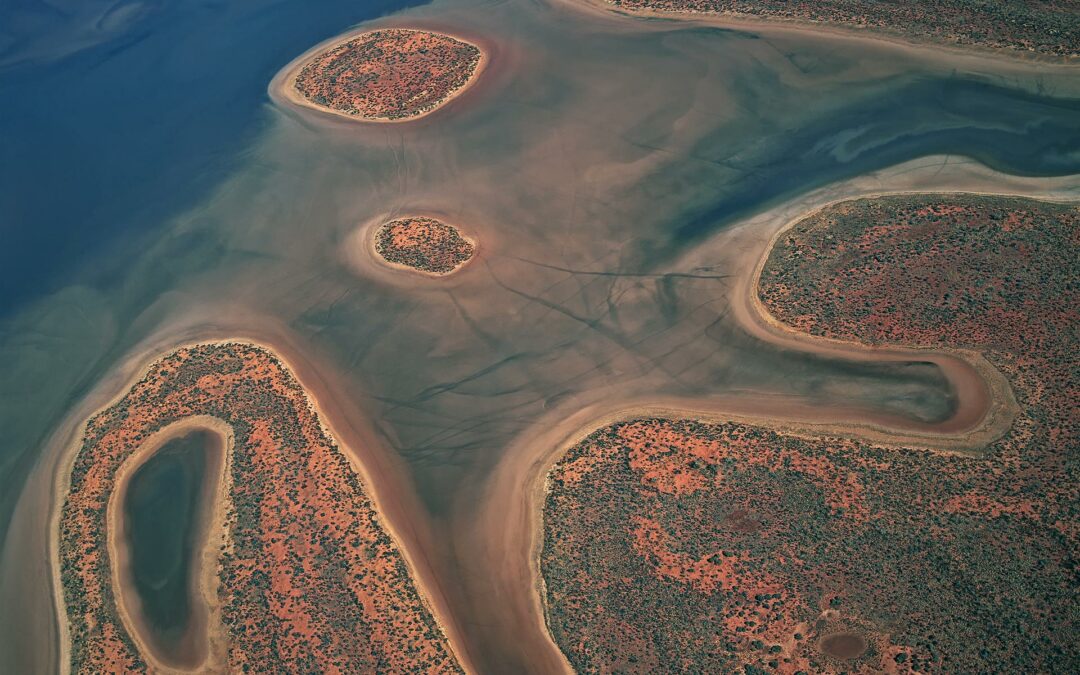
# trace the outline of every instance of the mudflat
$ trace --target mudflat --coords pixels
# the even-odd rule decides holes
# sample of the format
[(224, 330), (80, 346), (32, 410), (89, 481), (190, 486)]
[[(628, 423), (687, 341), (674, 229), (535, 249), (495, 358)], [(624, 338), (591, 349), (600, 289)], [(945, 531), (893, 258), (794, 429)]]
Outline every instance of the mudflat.
[[(518, 445), (498, 471), (485, 498), (490, 510), (470, 535), (493, 569), (504, 570), (498, 586), (510, 597), (517, 632), (538, 635), (529, 652), (552, 672), (573, 670), (560, 646), (570, 650), (590, 643), (570, 640), (565, 628), (554, 627), (549, 603), (553, 592), (565, 600), (566, 589), (552, 591), (541, 572), (541, 558), (545, 533), (541, 511), (552, 507), (550, 475), (572, 464), (567, 453), (573, 450), (583, 458), (574, 468), (565, 468), (569, 475), (588, 475), (588, 464), (601, 465), (599, 460), (588, 460), (591, 435), (604, 436), (638, 420), (648, 420), (647, 429), (692, 429), (693, 441), (675, 442), (673, 448), (713, 444), (734, 432), (820, 453), (825, 446), (893, 465), (910, 462), (917, 475), (921, 465), (953, 461), (980, 471), (995, 471), (987, 461), (988, 443), (1013, 443), (1013, 415), (1022, 413), (1000, 368), (973, 349), (916, 348), (906, 351), (909, 359), (935, 358), (958, 382), (954, 415), (933, 424), (916, 424), (910, 419), (886, 419), (865, 410), (808, 405), (802, 400), (748, 393), (737, 396), (714, 396), (697, 400), (658, 397), (630, 400), (610, 390), (551, 417)], [(727, 249), (743, 238), (742, 266), (734, 283), (736, 316), (745, 329), (762, 338), (802, 349), (846, 350), (851, 358), (895, 358), (894, 349), (855, 341), (818, 338), (763, 316), (756, 283), (771, 251), (784, 232), (831, 206), (859, 196), (876, 197), (889, 177), (877, 175), (820, 191), (763, 214), (716, 246)], [(962, 185), (967, 191), (987, 190), (997, 179), (1017, 191), (1069, 199), (1072, 182), (1006, 179), (972, 165), (944, 166), (930, 159), (889, 171), (901, 199), (921, 186)], [(836, 614), (826, 605), (824, 629), (835, 632), (850, 629), (879, 648), (868, 650), (876, 660), (886, 653), (907, 661), (909, 652), (882, 644), (882, 634)], [(562, 522), (569, 513), (603, 518), (604, 506), (558, 508), (553, 522)], [(703, 522), (726, 521), (736, 512), (758, 513), (749, 505), (730, 505), (727, 513), (702, 516)], [(698, 469), (685, 466), (673, 485), (694, 486)], [(561, 545), (547, 563), (567, 571), (567, 562), (559, 556), (573, 549)], [(796, 652), (795, 629), (780, 643), (787, 658)], [(696, 251), (685, 264), (705, 264), (709, 251)], [(609, 495), (597, 485), (580, 479), (578, 488)], [(558, 647), (547, 632), (549, 627), (567, 640)], [(673, 478), (672, 466), (657, 469), (656, 476)], [(709, 462), (692, 454), (686, 459), (707, 467)], [(625, 649), (611, 663), (627, 665)], [(532, 588), (531, 594), (516, 594), (512, 588)], [(630, 631), (626, 624), (600, 629)], [(651, 438), (647, 446), (667, 447)], [(531, 485), (526, 493), (513, 486)], [(676, 562), (679, 569), (694, 561)], [(604, 473), (598, 468), (594, 480)]]
[[(998, 428), (963, 438), (981, 452), (960, 456), (943, 424), (939, 453), (932, 435), (916, 450), (904, 438), (815, 435), (782, 420), (782, 408), (753, 421), (637, 411), (576, 441), (556, 462), (544, 482), (544, 540), (539, 564), (544, 621), (575, 670), (768, 669), (784, 672), (923, 671), (942, 663), (947, 669), (980, 670), (1006, 663), (1017, 669), (1057, 670), (1074, 657), (1045, 620), (1069, 601), (1070, 553), (1076, 536), (1066, 517), (1072, 489), (1065, 465), (1075, 431), (1071, 401), (1079, 384), (1066, 364), (1078, 345), (1065, 326), (1076, 318), (1068, 290), (1074, 280), (1080, 206), (1003, 196), (953, 194), (908, 194), (835, 203), (800, 219), (774, 236), (750, 286), (772, 313), (799, 331), (832, 337), (831, 348), (856, 341), (861, 344), (951, 345), (985, 352), (986, 366), (1006, 373), (1005, 388), (986, 387), (1012, 414), (995, 422), (986, 410), (973, 423)], [(993, 596), (973, 599), (964, 588), (995, 588)], [(1012, 399), (1009, 383), (1017, 388), (1022, 406)]]
[[(55, 69), (71, 88), (102, 73), (130, 83), (118, 63), (156, 75), (158, 63), (186, 90), (183, 111), (201, 122), (178, 134), (168, 114), (103, 104), (97, 114), (147, 146), (146, 155), (110, 154), (107, 170), (95, 172), (63, 150), (40, 154), (69, 140), (49, 125), (66, 114), (91, 155), (97, 141), (90, 104), (67, 110), (46, 96), (27, 96), (8, 119), (36, 116), (55, 144), (34, 138), (18, 168), (56, 167), (65, 180), (11, 193), (32, 227), (49, 205), (29, 195), (63, 192), (72, 204), (112, 186), (115, 206), (97, 218), (140, 238), (100, 236), (100, 257), (79, 266), (65, 264), (40, 298), (2, 323), (0, 413), (6, 435), (1, 461), (0, 528), (6, 527), (0, 580), (0, 671), (58, 671), (59, 625), (48, 563), (70, 466), (83, 424), (115, 395), (125, 396), (147, 365), (181, 347), (234, 336), (272, 347), (315, 400), (347, 460), (368, 472), (363, 489), (377, 504), (456, 655), (483, 672), (554, 672), (567, 666), (537, 610), (535, 534), (530, 472), (568, 441), (630, 416), (763, 427), (785, 439), (791, 464), (818, 458), (812, 443), (903, 445), (920, 457), (950, 441), (948, 458), (965, 465), (986, 459), (974, 440), (1008, 418), (1024, 423), (1024, 389), (980, 349), (796, 339), (754, 307), (746, 283), (775, 230), (832, 201), (891, 191), (970, 191), (1061, 198), (1076, 193), (1077, 146), (1077, 79), (1068, 66), (878, 39), (878, 34), (703, 18), (644, 19), (547, 0), (480, 4), (446, 0), (358, 25), (369, 4), (329, 3), (319, 13), (286, 0), (244, 22), (220, 21), (226, 5), (162, 7), (188, 20), (119, 8), (107, 24), (133, 23), (122, 39), (70, 54)], [(280, 87), (290, 66), (266, 89), (259, 83), (305, 47), (354, 25), (351, 35), (399, 27), (457, 36), (481, 48), (489, 62), (459, 96), (429, 114), (394, 124), (369, 123), (289, 101)], [(464, 269), (438, 278), (389, 267), (378, 259), (357, 223), (379, 225), (404, 215), (433, 215), (481, 244)], [(177, 25), (211, 45), (214, 32), (229, 32), (228, 59), (208, 51), (215, 73), (249, 73), (242, 87), (213, 97), (214, 82), (177, 57)], [(775, 536), (766, 513), (733, 503), (714, 519), (741, 536)], [(705, 555), (654, 539), (658, 528), (642, 523), (640, 543), (652, 560), (710, 565)], [(829, 613), (824, 630), (864, 637), (867, 663), (883, 654), (878, 623), (852, 623)], [(197, 159), (155, 154), (151, 127), (172, 146), (215, 145), (213, 173)], [(29, 64), (0, 73), (7, 83), (56, 82)], [(1027, 508), (967, 499), (962, 503), (1009, 519), (1023, 516)], [(803, 496), (836, 484), (822, 472), (796, 482)], [(257, 110), (242, 133), (223, 121), (240, 109)], [(1018, 399), (1019, 410), (990, 386), (996, 373)], [(167, 219), (140, 210), (167, 195)], [(121, 199), (121, 175), (146, 176)], [(335, 37), (307, 53), (320, 54), (346, 37)], [(270, 26), (299, 17), (287, 31)]]

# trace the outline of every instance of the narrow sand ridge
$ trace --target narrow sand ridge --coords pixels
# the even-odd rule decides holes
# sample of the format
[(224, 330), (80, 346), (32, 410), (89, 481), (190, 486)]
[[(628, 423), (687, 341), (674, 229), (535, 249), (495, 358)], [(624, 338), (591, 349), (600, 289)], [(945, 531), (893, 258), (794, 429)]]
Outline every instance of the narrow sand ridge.
[(496, 469), (485, 496), (486, 506), (479, 520), (466, 534), (492, 574), (505, 604), (505, 637), (514, 636), (538, 673), (572, 672), (569, 663), (546, 629), (544, 583), (539, 569), (545, 480), (552, 466), (566, 451), (594, 431), (615, 422), (640, 417), (750, 423), (812, 438), (827, 435), (869, 440), (875, 443), (974, 452), (1006, 431), (1016, 405), (1005, 378), (977, 353), (956, 351), (869, 347), (855, 343), (822, 340), (784, 329), (760, 313), (753, 296), (760, 270), (778, 233), (810, 214), (838, 201), (889, 194), (963, 192), (1033, 197), (1049, 201), (1080, 202), (1080, 177), (1028, 178), (1009, 176), (962, 158), (928, 157), (817, 190), (751, 218), (692, 252), (673, 268), (683, 270), (709, 266), (710, 250), (736, 247), (741, 253), (733, 306), (737, 320), (751, 335), (780, 346), (860, 360), (931, 360), (941, 366), (958, 395), (957, 414), (939, 424), (927, 424), (855, 410), (814, 406), (805, 401), (751, 393), (698, 400), (668, 398), (648, 401), (619, 400), (617, 391), (598, 392), (594, 397), (557, 408), (521, 436)]
[[(392, 544), (402, 556), (408, 580), (419, 592), (421, 601), (431, 612), (431, 616), (440, 633), (449, 640), (447, 644), (456, 662), (469, 671), (468, 663), (456, 639), (457, 631), (445, 618), (445, 604), (436, 588), (434, 592), (424, 583), (427, 576), (426, 564), (420, 566), (411, 556), (393, 522), (382, 514), (379, 489), (375, 488), (366, 467), (349, 452), (345, 452), (346, 458), (359, 479), (376, 512), (379, 524), (390, 536)], [(123, 486), (136, 466), (168, 437), (195, 427), (209, 428), (226, 437), (230, 433), (229, 426), (213, 418), (199, 416), (185, 418), (181, 421), (163, 429), (141, 445), (134, 460), (130, 456), (117, 475), (118, 488), (109, 495), (111, 527), (108, 532), (110, 553), (115, 556), (119, 553), (115, 540), (117, 529), (116, 508), (114, 504), (123, 492)], [(61, 515), (65, 511), (66, 481), (74, 465), (81, 443), (77, 441), (69, 450), (55, 491), (53, 540), (54, 598), (59, 616), (65, 616), (66, 610), (62, 591), (59, 538)], [(216, 579), (219, 565), (213, 564), (225, 533), (220, 530), (225, 513), (236, 511), (237, 504), (224, 508), (229, 497), (221, 492), (228, 485), (227, 481), (218, 481), (219, 488), (214, 505), (214, 521), (208, 542), (204, 548), (201, 568), (203, 572), (202, 593), (210, 597), (217, 582), (206, 578), (207, 573)], [(202, 342), (198, 345), (181, 347), (165, 356), (154, 360), (151, 365), (142, 369), (134, 381), (142, 382), (151, 380), (149, 368), (172, 369), (175, 364), (165, 365), (168, 358), (179, 359), (179, 363), (186, 363), (185, 357), (178, 357), (180, 353), (238, 348), (243, 352), (267, 354), (272, 361), (276, 359), (290, 372), (296, 372), (265, 346), (253, 344), (250, 340), (221, 340), (212, 343)], [(213, 602), (209, 603), (210, 647), (205, 650), (208, 655), (193, 669), (200, 671), (217, 671), (236, 666), (232, 661), (245, 656), (244, 652), (236, 652), (234, 646), (224, 644), (224, 635), (219, 631), (218, 608)], [(140, 639), (137, 619), (130, 610), (135, 604), (126, 599), (122, 575), (116, 571), (124, 567), (121, 555), (121, 565), (112, 565), (112, 587), (118, 598), (117, 609), (138, 646), (138, 650), (155, 670), (190, 672), (188, 668), (172, 668), (154, 657), (152, 650)], [(325, 414), (309, 391), (302, 387), (301, 394), (316, 417), (315, 421), (330, 439), (338, 438), (325, 423)], [(61, 621), (61, 669), (65, 671), (70, 667), (72, 654), (68, 651), (70, 644), (68, 621)], [(111, 410), (114, 403), (130, 396), (131, 382), (120, 396), (102, 410)], [(226, 443), (225, 463), (230, 466), (233, 462), (231, 450), (234, 444)], [(90, 418), (97, 427), (105, 423), (100, 415)], [(248, 440), (248, 444), (259, 433), (257, 427)], [(221, 656), (228, 649), (229, 662), (224, 661)], [(70, 529), (73, 522), (70, 513), (66, 520)], [(213, 385), (200, 379), (200, 387)], [(370, 600), (378, 605), (378, 596), (372, 596)], [(231, 550), (233, 543), (229, 542), (225, 550)], [(113, 646), (120, 644), (113, 639)], [(64, 554), (66, 560), (71, 554)], [(109, 639), (106, 634), (106, 645)]]

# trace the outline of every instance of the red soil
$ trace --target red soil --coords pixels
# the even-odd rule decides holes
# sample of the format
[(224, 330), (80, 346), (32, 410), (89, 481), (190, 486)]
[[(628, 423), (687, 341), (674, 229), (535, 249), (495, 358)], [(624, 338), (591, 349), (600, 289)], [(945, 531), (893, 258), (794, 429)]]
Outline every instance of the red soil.
[(406, 561), (366, 493), (359, 476), (323, 428), (302, 387), (278, 359), (262, 348), (238, 342), (185, 347), (160, 359), (120, 401), (91, 418), (73, 467), (70, 487), (61, 516), (61, 576), (70, 625), (72, 670), (85, 673), (145, 671), (148, 665), (122, 623), (111, 578), (106, 533), (106, 508), (118, 468), (152, 433), (175, 421), (200, 414), (218, 418), (233, 428), (234, 436), (227, 542), (219, 562), (221, 617), (228, 646), (227, 667), (231, 670), (350, 672), (461, 672), (448, 643), (412, 579)]
[(795, 2), (788, 0), (605, 0), (610, 4), (626, 10), (713, 14), (784, 19), (865, 29), (879, 29), (914, 39), (962, 45), (974, 45), (1056, 55), (1080, 55), (1080, 4), (1074, 0), (1061, 0), (1057, 2), (1030, 2), (1026, 0), (1000, 0), (990, 3), (979, 0), (908, 0), (904, 2), (883, 2), (879, 0), (822, 0)]
[(843, 203), (806, 218), (780, 237), (762, 272), (760, 291), (763, 303), (777, 319), (824, 337), (873, 343), (953, 347), (978, 350), (1007, 375), (1023, 408), (1010, 431), (978, 457), (950, 455), (836, 438), (811, 438), (756, 424), (637, 419), (605, 426), (566, 452), (549, 473), (541, 557), (548, 625), (554, 638), (578, 672), (608, 672), (625, 660), (619, 649), (626, 642), (650, 659), (624, 668), (629, 672), (1034, 672), (1068, 671), (1080, 658), (1074, 639), (1080, 608), (1075, 591), (1076, 552), (1080, 547), (1076, 514), (1080, 437), (1078, 339), (1080, 208), (1029, 200), (953, 195), (881, 198)]
[(431, 274), (446, 274), (452, 272), (470, 260), (474, 254), (475, 246), (454, 227), (429, 217), (407, 217), (384, 223), (375, 234), (375, 251), (388, 262)]
[(297, 92), (310, 102), (337, 112), (362, 119), (393, 120), (417, 116), (436, 108), (468, 83), (480, 65), (481, 53), (476, 46), (439, 33), (402, 29), (384, 29), (365, 33), (328, 49), (309, 60), (296, 76), (294, 85)]

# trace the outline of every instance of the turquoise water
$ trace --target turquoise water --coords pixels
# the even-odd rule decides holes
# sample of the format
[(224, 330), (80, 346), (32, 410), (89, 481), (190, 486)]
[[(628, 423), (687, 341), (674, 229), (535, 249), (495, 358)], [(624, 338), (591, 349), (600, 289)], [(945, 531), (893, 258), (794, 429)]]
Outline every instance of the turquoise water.
[[(548, 412), (608, 388), (612, 396), (773, 394), (927, 419), (946, 418), (954, 401), (940, 372), (926, 364), (868, 364), (797, 353), (759, 342), (733, 323), (727, 310), (735, 252), (716, 245), (691, 263), (682, 263), (754, 213), (827, 184), (929, 154), (977, 159), (1001, 170), (1027, 174), (1069, 174), (1080, 170), (1080, 84), (1066, 72), (1025, 74), (914, 57), (887, 46), (804, 35), (779, 36), (582, 14), (543, 0), (449, 0), (409, 11), (415, 16), (485, 37), (499, 49), (488, 76), (441, 114), (414, 125), (350, 125), (274, 107), (265, 90), (278, 68), (319, 41), (399, 5), (367, 2), (241, 2), (102, 4), (72, 2), (29, 21), (37, 4), (18, 0), (0, 7), (0, 233), (0, 427), (0, 536), (8, 529), (20, 491), (67, 412), (148, 339), (162, 349), (193, 335), (283, 334), (339, 384), (344, 399), (406, 472), (425, 513), (436, 521), (449, 592), (489, 598), (482, 574), (453, 574), (470, 563), (445, 524), (469, 523), (492, 466)], [(438, 211), (480, 240), (478, 260), (445, 284), (413, 283), (356, 271), (345, 249), (356, 226), (389, 212)], [(183, 538), (178, 531), (140, 564), (151, 590), (176, 593)], [(166, 522), (184, 522), (186, 467), (163, 463)], [(3, 603), (0, 626), (18, 644), (25, 620), (16, 603)], [(489, 672), (520, 672), (515, 655), (485, 654)], [(159, 596), (158, 622), (167, 629), (187, 613)], [(8, 559), (39, 568), (38, 554), (10, 546)], [(479, 634), (495, 622), (466, 611), (462, 621)], [(1, 573), (18, 591), (23, 575), (11, 567)], [(147, 523), (148, 542), (166, 536)], [(476, 641), (498, 653), (498, 641)], [(47, 587), (39, 604), (51, 611)]]
[[(229, 2), (74, 0), (14, 0), (0, 4), (0, 343), (9, 348), (25, 341), (19, 311), (66, 287), (115, 287), (125, 272), (116, 266), (115, 251), (142, 250), (158, 236), (169, 217), (193, 206), (245, 159), (249, 146), (268, 125), (266, 85), (278, 69), (304, 50), (352, 25), (417, 3), (405, 0)], [(6, 530), (20, 486), (34, 460), (28, 446), (42, 440), (40, 427), (28, 437), (20, 435), (0, 449), (0, 542)], [(17, 371), (29, 362), (25, 357), (0, 367), (1, 409), (14, 412), (23, 394), (6, 399), (22, 379)], [(66, 360), (67, 375), (80, 380), (93, 359), (84, 354)], [(77, 302), (78, 314), (96, 323), (94, 303)], [(80, 332), (92, 344), (98, 337), (96, 327)]]

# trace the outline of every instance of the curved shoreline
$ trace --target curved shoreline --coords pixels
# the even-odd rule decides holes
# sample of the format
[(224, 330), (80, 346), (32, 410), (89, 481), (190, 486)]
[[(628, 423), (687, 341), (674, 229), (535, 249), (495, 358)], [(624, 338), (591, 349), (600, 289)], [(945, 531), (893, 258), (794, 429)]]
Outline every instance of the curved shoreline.
[[(99, 409), (97, 402), (121, 388), (114, 398), (120, 398), (138, 378), (137, 374), (124, 385), (123, 380), (140, 366), (159, 357), (179, 341), (184, 344), (212, 341), (216, 336), (233, 334), (239, 331), (257, 331), (259, 335), (268, 336), (254, 339), (236, 338), (235, 341), (251, 342), (261, 345), (279, 345), (271, 349), (277, 358), (287, 365), (308, 392), (313, 394), (334, 416), (333, 421), (320, 409), (320, 419), (326, 424), (344, 422), (348, 435), (331, 434), (340, 441), (342, 449), (348, 451), (347, 456), (357, 451), (363, 451), (370, 455), (381, 446), (349, 440), (364, 435), (355, 425), (357, 421), (355, 414), (351, 416), (341, 411), (352, 406), (351, 402), (342, 398), (339, 383), (326, 368), (319, 368), (315, 360), (304, 354), (309, 351), (296, 337), (279, 327), (263, 329), (258, 317), (250, 317), (239, 311), (236, 315), (215, 314), (203, 309), (213, 319), (204, 319), (200, 324), (176, 323), (164, 326), (130, 349), (125, 349), (126, 356), (120, 358), (82, 402), (76, 405), (72, 414), (63, 424), (58, 426), (55, 434), (47, 444), (47, 454), (43, 455), (42, 468), (49, 473), (48, 481), (56, 480), (49, 465), (57, 462), (57, 442), (63, 443), (73, 432), (74, 427), (92, 415), (86, 411)], [(423, 529), (426, 523), (399, 517), (403, 501), (411, 499), (410, 495), (394, 490), (396, 484), (391, 476), (389, 480), (380, 480), (378, 486), (373, 483), (367, 486), (374, 501), (381, 485), (384, 499), (394, 503), (387, 511), (398, 514), (394, 522), (412, 537), (417, 536), (417, 528)], [(881, 173), (889, 173), (889, 184), (896, 184), (897, 175), (907, 172), (914, 174), (937, 175), (940, 171), (940, 159), (931, 159), (907, 163)], [(766, 238), (774, 225), (766, 218), (764, 223), (756, 217), (750, 219), (738, 229), (746, 230), (752, 228)], [(564, 413), (575, 410), (573, 405), (562, 405), (551, 415), (543, 419), (551, 424), (538, 426), (557, 427), (570, 416)], [(393, 457), (376, 455), (365, 465), (375, 475), (393, 465)], [(583, 427), (605, 410), (604, 406), (594, 400), (588, 411), (594, 415), (591, 419), (589, 415), (573, 416), (569, 421)], [(709, 407), (731, 410), (736, 408), (738, 401), (725, 402), (721, 397), (707, 401), (682, 402), (691, 407), (710, 403)], [(779, 397), (758, 397), (758, 407), (790, 406), (795, 402)], [(1035, 180), (1019, 179), (1021, 183), (1028, 184), (1068, 186), (1068, 180), (1042, 179)], [(871, 189), (861, 188), (855, 191), (860, 195), (881, 192), (880, 184), (872, 182), (878, 178), (877, 173), (870, 179)], [(817, 199), (821, 202), (820, 195), (837, 200), (831, 185), (829, 189), (823, 189), (811, 193), (810, 201)], [(1013, 182), (1000, 175), (977, 167), (992, 180), (1008, 184)], [(500, 527), (517, 525), (509, 511), (498, 522)], [(521, 498), (520, 487), (531, 485), (531, 482), (519, 482), (514, 485), (516, 491), (510, 495), (512, 501)], [(527, 455), (531, 446), (527, 438), (525, 442), (516, 442), (510, 449), (519, 449)], [(532, 632), (526, 631), (521, 634), (521, 643), (532, 641)], [(558, 445), (558, 435), (547, 437), (553, 443), (545, 449), (550, 450)], [(1072, 181), (1073, 198), (1080, 197), (1077, 191), (1078, 184), (1073, 176)], [(420, 548), (418, 559), (422, 560), (427, 549)], [(552, 645), (556, 652), (555, 663), (561, 659), (561, 653)], [(789, 220), (795, 216), (793, 211), (782, 217)], [(614, 400), (618, 400), (618, 391), (609, 392)], [(512, 556), (499, 552), (500, 558), (508, 559)], [(28, 499), (40, 500), (40, 495), (31, 495)], [(452, 633), (446, 632), (448, 639), (453, 644)], [(547, 663), (542, 654), (537, 663)], [(508, 598), (511, 604), (516, 600), (515, 596)], [(42, 481), (35, 478), (35, 482), (39, 487)], [(930, 190), (922, 189), (911, 192), (926, 192)], [(1049, 199), (1043, 195), (1038, 195), (1042, 199)], [(800, 198), (794, 201), (801, 202), (805, 200)], [(234, 328), (240, 324), (245, 328)], [(742, 401), (751, 400), (743, 396)], [(99, 407), (109, 407), (108, 403)], [(549, 648), (546, 656), (551, 656)], [(82, 436), (80, 431), (76, 439)], [(50, 546), (53, 540), (50, 536)]]
[[(392, 270), (401, 271), (433, 279), (443, 279), (456, 275), (472, 264), (480, 253), (479, 241), (470, 235), (458, 225), (446, 222), (443, 218), (416, 212), (411, 212), (407, 214), (400, 215), (376, 225), (373, 221), (363, 225), (348, 239), (352, 245), (357, 245), (353, 237), (364, 237), (366, 252), (376, 263)], [(431, 218), (455, 230), (458, 236), (472, 247), (472, 254), (466, 259), (447, 272), (434, 272), (391, 261), (384, 257), (377, 249), (377, 237), (380, 230), (385, 226), (397, 220), (402, 220), (412, 218)]]
[[(445, 212), (431, 209), (410, 209), (382, 212), (359, 223), (344, 237), (339, 245), (339, 257), (352, 273), (384, 282), (418, 288), (417, 284), (429, 287), (425, 280), (437, 280), (442, 284), (457, 284), (466, 271), (475, 267), (475, 263), (489, 252), (489, 246), (481, 244), (480, 237), (475, 231), (463, 228), (456, 223), (454, 217)], [(456, 229), (459, 235), (473, 247), (472, 255), (452, 270), (444, 273), (429, 272), (386, 260), (376, 249), (376, 236), (381, 226), (394, 220), (411, 217), (432, 218)]]
[[(407, 544), (420, 536), (415, 527), (409, 527), (409, 537), (404, 534), (405, 523), (398, 523), (386, 505), (390, 485), (379, 489), (365, 464), (345, 435), (338, 434), (313, 390), (306, 382), (307, 378), (283, 352), (260, 339), (234, 336), (202, 339), (191, 337), (165, 350), (144, 349), (137, 358), (141, 365), (124, 382), (118, 391), (104, 403), (96, 406), (81, 420), (58, 459), (54, 476), (49, 521), (49, 560), (51, 568), (52, 596), (59, 638), (58, 671), (66, 675), (71, 672), (70, 636), (67, 609), (60, 577), (60, 519), (70, 486), (71, 472), (83, 439), (88, 421), (125, 397), (133, 386), (147, 374), (157, 361), (178, 350), (197, 345), (240, 343), (264, 350), (280, 362), (296, 379), (323, 432), (336, 444), (361, 482), (383, 528), (396, 545), (419, 596), (445, 637), (448, 649), (466, 673), (475, 673), (460, 631), (451, 616), (445, 594), (435, 581), (429, 559), (416, 557)], [(150, 664), (150, 653), (142, 651), (144, 646), (135, 632), (130, 632), (144, 658)], [(228, 500), (216, 499), (214, 518), (224, 517), (225, 513), (218, 508)], [(201, 415), (188, 418), (204, 425), (209, 416)], [(214, 524), (224, 537), (224, 530), (220, 522)], [(116, 582), (116, 566), (112, 565), (114, 587)], [(118, 611), (124, 612), (123, 603), (117, 602)], [(170, 672), (192, 672), (174, 669)], [(203, 554), (210, 554), (210, 549), (204, 549)], [(110, 548), (113, 541), (110, 527)]]
[[(543, 507), (551, 468), (568, 450), (595, 431), (616, 422), (643, 417), (752, 424), (812, 440), (834, 435), (894, 447), (922, 447), (936, 451), (970, 454), (1006, 432), (1018, 407), (1006, 378), (978, 352), (945, 348), (870, 347), (857, 342), (820, 340), (791, 329), (783, 331), (769, 327), (777, 321), (766, 313), (758, 315), (757, 286), (761, 270), (781, 233), (808, 216), (837, 202), (885, 195), (965, 192), (998, 196), (1027, 196), (1049, 201), (1073, 202), (1080, 200), (1080, 186), (1075, 176), (1062, 179), (1024, 179), (1001, 174), (974, 163), (963, 162), (952, 166), (961, 168), (959, 180), (1054, 186), (1058, 189), (1029, 188), (1026, 195), (953, 189), (882, 189), (881, 185), (860, 188), (860, 179), (881, 180), (878, 173), (817, 190), (743, 222), (737, 230), (744, 232), (755, 225), (766, 228), (767, 240), (748, 251), (749, 264), (738, 270), (732, 306), (739, 326), (751, 335), (778, 346), (863, 361), (898, 360), (931, 361), (940, 367), (961, 396), (965, 391), (956, 385), (959, 377), (968, 394), (951, 417), (939, 423), (915, 423), (908, 419), (845, 408), (816, 406), (787, 396), (727, 395), (702, 400), (671, 397), (619, 402), (600, 396), (553, 410), (512, 445), (486, 486), (486, 506), (471, 534), (501, 577), (496, 581), (511, 607), (520, 636), (529, 635), (536, 672), (573, 673), (570, 663), (551, 635), (540, 559), (543, 543)], [(897, 175), (931, 173), (920, 177), (940, 184), (939, 176), (948, 162), (932, 156), (895, 166), (881, 172)], [(972, 400), (972, 385), (981, 385), (986, 398), (984, 408)], [(703, 255), (699, 248), (690, 257)]]
[(932, 38), (921, 39), (917, 36), (910, 36), (899, 30), (877, 27), (864, 27), (828, 22), (817, 22), (804, 19), (721, 12), (685, 11), (669, 11), (650, 9), (629, 9), (617, 6), (603, 0), (553, 0), (595, 13), (637, 20), (656, 19), (710, 25), (737, 30), (780, 30), (823, 35), (829, 37), (868, 41), (913, 49), (930, 49), (955, 56), (981, 57), (1001, 62), (1045, 68), (1074, 68), (1080, 64), (1080, 56), (1051, 55), (1008, 47), (997, 47), (981, 44), (967, 44)]
[[(220, 547), (227, 542), (227, 515), (231, 482), (231, 466), (235, 443), (232, 427), (216, 417), (199, 415), (174, 422), (157, 431), (123, 462), (116, 475), (115, 486), (107, 506), (107, 543), (111, 564), (113, 592), (120, 618), (143, 658), (154, 671), (166, 673), (224, 672), (227, 664), (227, 643), (220, 619), (218, 564)], [(169, 441), (197, 431), (204, 431), (215, 437), (217, 447), (212, 450), (206, 480), (212, 483), (213, 491), (204, 496), (212, 502), (199, 505), (200, 516), (198, 526), (200, 543), (189, 583), (195, 582), (189, 590), (192, 600), (192, 626), (188, 631), (194, 639), (201, 659), (190, 665), (176, 665), (157, 654), (151, 640), (145, 639), (146, 627), (140, 601), (128, 575), (129, 547), (122, 542), (124, 519), (122, 499), (126, 495), (131, 477)]]
[[(344, 119), (358, 123), (387, 124), (402, 124), (417, 121), (445, 108), (456, 99), (471, 89), (490, 65), (489, 50), (476, 41), (441, 30), (419, 26), (386, 25), (373, 27), (367, 26), (344, 33), (322, 42), (304, 52), (284, 67), (271, 81), (269, 88), (271, 96), (277, 95), (294, 107), (315, 111), (321, 114)], [(315, 103), (300, 93), (296, 86), (296, 79), (302, 69), (312, 60), (326, 51), (350, 41), (356, 37), (379, 30), (414, 30), (436, 34), (453, 39), (473, 47), (479, 52), (479, 58), (468, 79), (436, 102), (414, 114), (397, 118), (351, 115), (335, 109)]]
[[(901, 344), (874, 345), (858, 341), (821, 337), (802, 332), (776, 319), (762, 303), (760, 295), (761, 275), (775, 245), (782, 235), (803, 220), (832, 206), (852, 199), (843, 198), (828, 202), (792, 219), (774, 233), (769, 240), (750, 277), (741, 276), (735, 287), (732, 309), (741, 326), (754, 336), (777, 345), (812, 353), (829, 355), (857, 361), (924, 361), (937, 365), (955, 387), (958, 403), (957, 408), (948, 419), (927, 426), (925, 433), (911, 428), (900, 433), (885, 430), (880, 438), (866, 437), (887, 444), (920, 447), (926, 449), (978, 455), (983, 447), (1004, 435), (1020, 410), (1008, 379), (978, 351), (942, 346), (925, 346)], [(869, 199), (898, 194), (973, 194), (950, 191), (935, 193), (921, 191), (908, 193), (872, 193), (854, 199)]]

